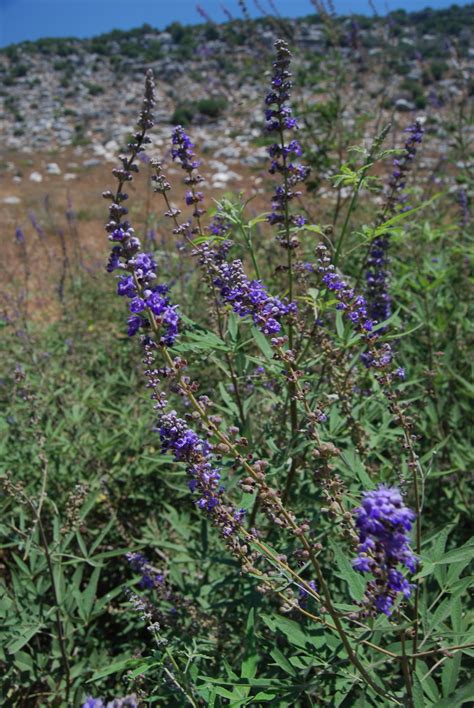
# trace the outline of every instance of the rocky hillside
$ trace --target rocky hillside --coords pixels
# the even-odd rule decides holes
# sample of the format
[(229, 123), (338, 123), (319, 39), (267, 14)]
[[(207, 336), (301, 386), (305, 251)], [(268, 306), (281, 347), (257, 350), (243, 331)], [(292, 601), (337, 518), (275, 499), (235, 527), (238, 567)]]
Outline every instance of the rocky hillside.
[(269, 68), (268, 53), (276, 36), (285, 36), (297, 55), (299, 98), (304, 104), (321, 90), (327, 62), (334, 59), (335, 49), (354, 91), (362, 83), (365, 88), (365, 105), (349, 105), (349, 111), (374, 110), (366, 101), (381, 95), (385, 111), (439, 110), (461, 91), (459, 71), (467, 73), (474, 68), (473, 6), (409, 14), (400, 11), (383, 18), (333, 18), (313, 16), (293, 21), (269, 17), (258, 21), (236, 20), (223, 25), (209, 24), (187, 28), (175, 23), (162, 32), (147, 25), (129, 32), (117, 31), (88, 40), (66, 39), (45, 39), (10, 46), (0, 52), (0, 126), (3, 148), (26, 151), (73, 145), (92, 145), (98, 155), (110, 156), (123, 141), (137, 112), (145, 67), (153, 67), (158, 80), (158, 134), (168, 135), (170, 123), (193, 122), (202, 128), (204, 143), (217, 156), (254, 161), (258, 156), (247, 148), (260, 133), (262, 112), (261, 102), (265, 81), (262, 75)]

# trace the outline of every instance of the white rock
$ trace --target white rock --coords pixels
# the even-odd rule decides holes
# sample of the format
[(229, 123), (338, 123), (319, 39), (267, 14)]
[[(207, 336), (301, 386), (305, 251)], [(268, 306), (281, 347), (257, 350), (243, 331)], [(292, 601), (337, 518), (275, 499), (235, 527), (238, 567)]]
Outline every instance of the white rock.
[(15, 196), (8, 196), (3, 199), (3, 203), (11, 205), (18, 204), (22, 201), (21, 200), (19, 197)]
[(216, 182), (220, 182), (225, 183), (231, 179), (230, 174), (227, 172), (218, 172), (212, 178), (214, 183)]
[(47, 163), (46, 171), (50, 174), (56, 175), (60, 175), (61, 174), (61, 170), (58, 164), (56, 163), (49, 163), (48, 165)]
[(32, 181), (37, 183), (41, 183), (43, 180), (43, 179), (42, 175), (38, 172), (35, 171), (31, 173), (29, 178), (31, 182)]
[(20, 176), (16, 175), (12, 178), (14, 183), (20, 183), (22, 182), (22, 178)]
[(77, 175), (73, 173), (65, 173), (63, 177), (63, 179), (67, 181), (76, 179), (77, 177)]
[(105, 148), (107, 152), (115, 153), (119, 150), (119, 146), (117, 142), (114, 139), (110, 140), (105, 144)]

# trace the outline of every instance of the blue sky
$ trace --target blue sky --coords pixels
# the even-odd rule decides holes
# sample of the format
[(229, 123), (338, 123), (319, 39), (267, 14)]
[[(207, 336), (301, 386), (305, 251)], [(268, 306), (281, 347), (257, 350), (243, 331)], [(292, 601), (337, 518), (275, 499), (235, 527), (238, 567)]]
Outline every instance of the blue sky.
[[(0, 46), (25, 40), (32, 40), (42, 37), (65, 36), (89, 37), (116, 28), (127, 29), (141, 25), (146, 22), (161, 29), (176, 19), (184, 24), (201, 22), (201, 18), (196, 9), (198, 2), (216, 22), (225, 21), (221, 6), (226, 6), (234, 16), (240, 16), (237, 0), (0, 0)], [(408, 10), (418, 10), (428, 6), (435, 8), (447, 7), (453, 3), (449, 0), (373, 0), (381, 15), (387, 7), (391, 10), (401, 8)], [(301, 16), (314, 12), (310, 0), (273, 0), (281, 14), (287, 16)], [(367, 0), (334, 0), (337, 11), (341, 14), (359, 13), (372, 14)], [(253, 16), (258, 14), (254, 0), (245, 0)], [(268, 0), (255, 0), (260, 6), (268, 7)], [(467, 0), (458, 0), (457, 5), (467, 4)]]

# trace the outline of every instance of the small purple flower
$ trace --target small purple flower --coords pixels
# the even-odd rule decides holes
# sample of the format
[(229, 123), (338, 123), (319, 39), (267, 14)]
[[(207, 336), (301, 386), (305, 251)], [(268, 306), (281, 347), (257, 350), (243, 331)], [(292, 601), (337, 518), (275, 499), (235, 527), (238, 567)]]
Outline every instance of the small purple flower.
[(103, 701), (99, 698), (95, 699), (92, 697), (90, 695), (82, 705), (82, 708), (105, 708)]
[(162, 584), (164, 580), (164, 576), (161, 574), (156, 572), (151, 565), (146, 557), (142, 554), (138, 552), (127, 553), (125, 557), (133, 570), (137, 572), (141, 575), (140, 586), (146, 589), (151, 589)]
[(142, 312), (145, 308), (145, 302), (142, 298), (138, 297), (134, 297), (130, 302), (129, 306), (130, 312), (134, 314), (138, 314)]
[(117, 289), (117, 294), (120, 296), (126, 296), (130, 298), (134, 297), (136, 293), (136, 288), (132, 276), (123, 276), (118, 280)]
[(109, 239), (112, 241), (120, 242), (124, 240), (125, 236), (125, 231), (121, 228), (116, 228), (110, 235)]
[[(304, 588), (300, 588), (298, 598), (298, 605), (303, 608), (307, 607), (309, 596), (310, 598), (309, 592)], [(316, 593), (317, 591), (317, 586), (315, 581), (311, 580), (308, 584)]]
[(135, 335), (140, 328), (144, 325), (145, 321), (140, 317), (135, 315), (128, 318), (128, 336), (131, 337)]
[(15, 231), (15, 238), (18, 244), (24, 244), (25, 242), (25, 237), (24, 233), (21, 228), (17, 227)]
[(469, 205), (469, 198), (467, 193), (465, 189), (461, 189), (458, 194), (458, 200), (461, 210), (461, 215), (460, 226), (465, 227), (469, 225), (471, 219), (471, 215)]

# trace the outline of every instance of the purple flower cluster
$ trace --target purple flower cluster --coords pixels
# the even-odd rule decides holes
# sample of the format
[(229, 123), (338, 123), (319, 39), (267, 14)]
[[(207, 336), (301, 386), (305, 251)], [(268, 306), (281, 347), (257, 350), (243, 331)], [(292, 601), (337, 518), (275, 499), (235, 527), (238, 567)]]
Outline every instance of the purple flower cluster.
[(148, 589), (151, 589), (157, 586), (161, 586), (165, 576), (156, 572), (145, 556), (138, 552), (131, 552), (126, 554), (126, 558), (132, 569), (141, 575), (140, 583), (140, 587)]
[(330, 259), (326, 254), (326, 249), (319, 247), (318, 271), (322, 277), (322, 281), (327, 288), (334, 293), (339, 302), (336, 306), (337, 310), (344, 312), (348, 320), (352, 322), (359, 330), (365, 333), (372, 332), (374, 322), (368, 316), (366, 300), (362, 295), (356, 293), (336, 270)]
[[(274, 225), (286, 225), (303, 226), (305, 222), (303, 215), (288, 215), (289, 203), (301, 194), (293, 189), (296, 184), (305, 180), (309, 173), (309, 168), (293, 162), (293, 156), (299, 157), (302, 153), (302, 148), (298, 141), (292, 139), (286, 146), (284, 140), (284, 131), (298, 128), (297, 121), (292, 115), (291, 107), (287, 103), (292, 85), (290, 72), (291, 54), (286, 43), (282, 40), (277, 40), (274, 45), (277, 53), (276, 59), (273, 64), (274, 70), (271, 83), (271, 89), (265, 99), (265, 117), (267, 122), (266, 129), (268, 133), (274, 133), (279, 137), (279, 141), (271, 145), (268, 150), (271, 161), (269, 172), (273, 174), (278, 173), (283, 177), (283, 184), (277, 186), (272, 199), (272, 210), (267, 220)], [(279, 242), (286, 248), (296, 248), (298, 244), (298, 239), (279, 234)]]
[[(218, 289), (223, 300), (232, 306), (233, 311), (243, 317), (250, 315), (253, 321), (263, 334), (270, 336), (278, 334), (281, 330), (280, 318), (296, 312), (296, 305), (292, 303), (287, 303), (269, 294), (265, 285), (260, 280), (249, 280), (244, 271), (242, 261), (237, 259), (230, 262), (214, 260), (213, 283)], [(208, 250), (206, 257), (210, 256)]]
[[(322, 278), (323, 284), (334, 293), (338, 301), (336, 309), (343, 312), (348, 319), (362, 335), (364, 340), (368, 345), (368, 350), (362, 353), (360, 357), (364, 365), (368, 368), (384, 369), (390, 365), (393, 357), (391, 346), (386, 342), (378, 346), (377, 341), (379, 337), (378, 332), (373, 332), (373, 328), (376, 323), (370, 316), (366, 300), (363, 296), (355, 292), (341, 275), (337, 273), (324, 245), (319, 243), (317, 250), (318, 260), (318, 271)], [(399, 378), (403, 378), (404, 374), (402, 368), (393, 373)]]
[(377, 489), (364, 494), (360, 508), (355, 509), (356, 524), (359, 534), (358, 556), (353, 562), (354, 568), (364, 573), (371, 573), (374, 579), (368, 583), (366, 595), (369, 602), (378, 611), (390, 616), (398, 593), (402, 593), (406, 599), (410, 596), (412, 587), (397, 567), (402, 564), (411, 572), (416, 572), (417, 560), (410, 547), (409, 533), (415, 518), (414, 512), (404, 505), (400, 491), (396, 488), (392, 488), (380, 485)]
[(471, 216), (469, 206), (469, 198), (467, 193), (465, 189), (461, 189), (458, 194), (458, 200), (461, 210), (461, 216), (460, 223), (461, 227), (465, 227), (469, 225)]
[[(390, 242), (389, 233), (374, 238), (370, 245), (366, 266), (366, 296), (369, 316), (376, 322), (381, 323), (388, 319), (392, 312), (390, 296), (388, 290), (389, 273), (388, 269), (390, 261), (388, 254)], [(422, 140), (424, 132), (421, 122), (417, 121), (405, 130), (410, 136), (406, 142), (402, 155), (393, 161), (394, 170), (389, 182), (390, 191), (385, 213), (392, 214), (399, 205), (405, 211), (411, 208), (406, 202), (407, 196), (402, 193), (406, 183), (406, 176), (411, 167), (417, 151), (417, 146)]]
[[(303, 608), (307, 607), (309, 597), (309, 593), (306, 589), (302, 587), (299, 591), (298, 596), (298, 605)], [(307, 583), (317, 593), (317, 586), (315, 581), (312, 580)]]
[[(155, 401), (154, 408), (158, 413), (158, 418), (154, 429), (160, 436), (162, 453), (172, 453), (175, 461), (185, 463), (189, 478), (189, 489), (198, 496), (197, 506), (207, 514), (214, 525), (218, 528), (226, 543), (233, 547), (239, 545), (236, 536), (241, 527), (245, 514), (245, 509), (238, 509), (223, 500), (224, 487), (220, 483), (220, 470), (215, 466), (214, 451), (209, 441), (201, 438), (188, 424), (185, 420), (178, 417), (175, 411), (166, 412), (168, 402), (165, 394), (160, 388), (160, 377), (175, 377), (178, 370), (185, 367), (186, 363), (178, 357), (173, 361), (173, 368), (166, 367), (159, 369), (155, 368), (155, 352), (157, 345), (151, 340), (143, 339), (144, 352), (145, 374), (148, 380), (147, 387), (152, 389), (151, 399)], [(199, 406), (204, 409), (211, 404), (205, 395), (198, 398)]]
[[(167, 296), (168, 286), (164, 285), (151, 286), (152, 281), (156, 278), (156, 264), (151, 254), (139, 252), (136, 256), (129, 259), (127, 263), (127, 270), (133, 269), (133, 275), (126, 275), (119, 278), (116, 292), (120, 296), (127, 296), (130, 300), (129, 307), (131, 315), (128, 321), (128, 333), (131, 337), (142, 327), (147, 326), (147, 320), (142, 316), (146, 309), (152, 313), (155, 321), (163, 333), (161, 342), (167, 346), (172, 346), (178, 334), (179, 317), (176, 306), (171, 305)], [(138, 292), (136, 282), (140, 288)]]
[(404, 132), (410, 134), (404, 146), (402, 155), (393, 160), (393, 171), (389, 183), (391, 191), (388, 206), (390, 211), (394, 211), (398, 205), (402, 206), (403, 211), (407, 211), (411, 208), (406, 202), (407, 196), (402, 193), (406, 185), (406, 178), (407, 174), (411, 168), (417, 152), (417, 146), (422, 142), (424, 134), (424, 130), (419, 120), (416, 120), (415, 123), (406, 128)]
[(199, 497), (197, 504), (199, 508), (210, 513), (214, 520), (221, 526), (224, 537), (232, 535), (242, 523), (245, 514), (245, 510), (230, 509), (222, 505), (221, 498), (224, 489), (220, 483), (221, 476), (219, 470), (212, 463), (213, 451), (212, 445), (207, 441), (202, 439), (187, 425), (186, 421), (178, 417), (175, 411), (160, 414), (157, 428), (161, 439), (163, 453), (170, 452), (176, 461), (185, 462), (187, 466), (187, 471), (190, 476), (189, 487), (192, 492), (197, 492)]
[(123, 190), (124, 183), (133, 179), (133, 173), (139, 172), (135, 160), (141, 157), (144, 150), (144, 145), (151, 141), (146, 135), (147, 130), (153, 126), (152, 108), (155, 104), (153, 74), (149, 71), (146, 77), (144, 102), (137, 124), (138, 129), (133, 135), (133, 141), (129, 145), (129, 154), (120, 156), (122, 168), (112, 170), (118, 184), (115, 195), (110, 191), (104, 192), (103, 197), (112, 201), (109, 208), (110, 219), (106, 226), (110, 241), (114, 244), (109, 259), (107, 267), (108, 272), (119, 270), (124, 271), (124, 275), (119, 279), (117, 293), (130, 299), (130, 316), (128, 320), (128, 335), (133, 336), (138, 330), (149, 326), (149, 320), (145, 313), (148, 307), (148, 315), (163, 329), (162, 344), (172, 345), (178, 333), (179, 318), (175, 306), (170, 305), (167, 295), (167, 286), (155, 284), (157, 267), (152, 254), (141, 251), (141, 244), (129, 222), (121, 219), (129, 212), (123, 204), (129, 197)]
[(187, 172), (184, 182), (190, 189), (186, 192), (185, 201), (188, 206), (194, 206), (193, 216), (198, 219), (206, 212), (198, 205), (203, 201), (204, 195), (195, 189), (196, 185), (203, 181), (203, 177), (195, 171), (201, 163), (197, 160), (193, 151), (194, 145), (181, 126), (176, 126), (173, 131), (172, 136), (172, 147), (171, 154), (174, 161), (178, 162), (183, 170)]
[(369, 250), (366, 266), (366, 293), (368, 312), (371, 318), (376, 322), (381, 323), (387, 320), (392, 313), (391, 300), (388, 290), (389, 273), (388, 268), (390, 261), (388, 254), (389, 244), (389, 237), (387, 233), (372, 240)]
[(182, 126), (179, 125), (174, 128), (172, 135), (172, 146), (171, 155), (173, 160), (178, 162), (184, 170), (188, 172), (198, 168), (200, 164), (200, 161), (196, 159), (193, 151), (194, 145), (185, 132)]
[(138, 702), (135, 695), (131, 695), (121, 698), (116, 698), (106, 703), (100, 698), (88, 697), (82, 705), (82, 708), (138, 708)]
[(218, 211), (212, 218), (206, 230), (214, 237), (224, 237), (229, 231), (231, 226), (229, 221), (227, 217), (223, 214)]

